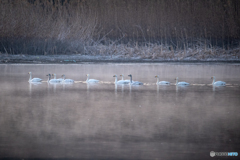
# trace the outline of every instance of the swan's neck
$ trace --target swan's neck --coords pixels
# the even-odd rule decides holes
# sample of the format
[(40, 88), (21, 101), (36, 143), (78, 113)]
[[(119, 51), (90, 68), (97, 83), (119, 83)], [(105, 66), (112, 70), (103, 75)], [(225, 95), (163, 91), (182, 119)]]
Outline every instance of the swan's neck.
[(157, 77), (157, 85), (159, 82), (159, 77)]
[(30, 74), (29, 82), (30, 81), (32, 80), (32, 74)]
[(115, 83), (117, 83), (117, 77), (115, 77)]
[(176, 79), (176, 85), (178, 85), (178, 79)]
[(90, 80), (89, 79), (89, 76), (87, 76), (87, 80), (86, 81)]
[(213, 84), (215, 83), (215, 77), (213, 77), (212, 85)]
[(56, 79), (56, 74), (54, 74), (54, 79)]
[(51, 77), (51, 75), (49, 75), (48, 78), (48, 83), (50, 81)]
[(122, 74), (122, 80), (124, 80), (124, 76)]
[(65, 74), (63, 77), (64, 81), (65, 79)]
[(132, 75), (130, 78), (130, 83), (132, 83)]

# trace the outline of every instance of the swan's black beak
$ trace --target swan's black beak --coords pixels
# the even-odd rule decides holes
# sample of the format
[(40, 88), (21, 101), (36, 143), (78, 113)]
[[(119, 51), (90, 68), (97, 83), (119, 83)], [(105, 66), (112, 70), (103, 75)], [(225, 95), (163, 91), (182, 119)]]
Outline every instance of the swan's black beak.
[(127, 75), (131, 77), (133, 75), (129, 74), (131, 75)]

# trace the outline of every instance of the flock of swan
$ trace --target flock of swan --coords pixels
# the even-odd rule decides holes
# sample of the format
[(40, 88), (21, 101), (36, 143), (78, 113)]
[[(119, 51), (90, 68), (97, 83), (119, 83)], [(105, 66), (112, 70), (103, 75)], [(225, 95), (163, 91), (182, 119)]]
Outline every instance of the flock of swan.
[[(74, 83), (74, 80), (72, 79), (66, 79), (66, 76), (64, 75), (60, 76), (62, 77), (58, 79), (56, 78), (56, 74), (48, 74), (48, 81), (46, 82), (51, 83)], [(122, 77), (122, 80), (119, 80), (118, 82), (117, 75), (112, 76), (115, 77), (115, 84), (121, 84), (138, 85), (143, 85), (143, 83), (138, 81), (133, 81), (132, 78), (132, 74), (128, 75), (130, 78), (130, 80), (124, 80), (124, 76), (123, 74), (119, 76)], [(215, 83), (215, 78), (214, 76), (210, 78), (214, 81), (212, 81), (212, 85), (219, 86), (225, 86), (226, 84), (226, 82), (220, 81), (216, 81)], [(32, 78), (32, 74), (33, 73), (29, 72), (30, 77), (28, 82), (33, 83), (43, 82), (42, 81), (42, 79), (38, 78)], [(159, 81), (159, 76), (157, 75), (154, 77), (157, 78), (157, 85), (170, 85), (170, 82), (166, 81)], [(98, 83), (99, 81), (100, 80), (93, 79), (89, 79), (90, 75), (88, 74), (87, 73), (87, 78), (85, 82), (88, 83)], [(176, 84), (174, 85), (185, 86), (189, 85), (191, 84), (183, 81), (182, 82), (178, 82), (178, 77), (176, 77), (175, 80), (176, 80)], [(51, 76), (53, 76), (55, 77), (51, 79)]]

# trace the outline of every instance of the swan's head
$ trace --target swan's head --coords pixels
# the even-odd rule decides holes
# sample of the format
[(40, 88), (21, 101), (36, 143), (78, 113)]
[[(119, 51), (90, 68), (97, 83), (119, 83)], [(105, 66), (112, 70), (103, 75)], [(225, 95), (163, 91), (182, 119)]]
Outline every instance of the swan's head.
[(89, 74), (85, 75), (88, 77), (89, 77)]
[(125, 75), (121, 74), (120, 77), (121, 77)]
[(157, 76), (156, 74), (155, 78), (159, 78), (158, 74)]
[(28, 72), (28, 74), (33, 74), (30, 72)]
[(64, 77), (65, 75), (64, 74), (60, 77)]
[(51, 77), (51, 74), (50, 74), (45, 75)]
[(55, 76), (57, 74), (52, 74), (52, 76)]
[(130, 75), (127, 76), (132, 77), (131, 73)]
[(112, 76), (115, 77), (117, 77), (117, 75)]
[(215, 76), (214, 76), (212, 77), (211, 78), (211, 79), (215, 79)]
[(175, 80), (178, 80), (178, 77), (176, 77)]

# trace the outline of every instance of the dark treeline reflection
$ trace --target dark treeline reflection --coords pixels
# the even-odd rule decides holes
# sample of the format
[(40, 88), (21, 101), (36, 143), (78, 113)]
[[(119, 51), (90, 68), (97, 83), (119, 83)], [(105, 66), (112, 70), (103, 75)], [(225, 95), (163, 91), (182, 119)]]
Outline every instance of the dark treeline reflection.
[[(203, 49), (206, 53), (210, 47), (211, 54), (215, 54), (214, 51), (217, 47), (228, 50), (233, 48), (239, 46), (240, 24), (239, 16), (240, 4), (239, 0), (177, 0), (123, 0), (119, 1), (115, 0), (103, 0), (99, 1), (91, 0), (76, 0), (72, 1), (62, 0), (24, 0), (20, 1), (16, 0), (11, 1), (5, 0), (0, 1), (0, 12), (1, 16), (0, 27), (0, 40), (2, 44), (0, 47), (1, 52), (12, 54), (55, 54), (78, 53), (91, 55), (92, 54), (128, 54), (131, 56), (135, 54), (131, 49), (124, 49), (124, 47), (117, 47), (112, 45), (120, 44), (131, 45), (137, 48), (140, 46), (149, 46), (153, 48), (157, 46), (161, 46), (156, 50), (160, 50), (160, 55), (163, 56), (163, 51), (171, 50), (170, 54), (175, 51), (184, 50), (184, 54), (189, 48), (194, 49)], [(136, 53), (141, 55), (146, 53)], [(176, 55), (167, 55), (171, 57)], [(226, 52), (222, 51), (220, 54)]]

